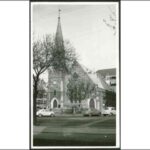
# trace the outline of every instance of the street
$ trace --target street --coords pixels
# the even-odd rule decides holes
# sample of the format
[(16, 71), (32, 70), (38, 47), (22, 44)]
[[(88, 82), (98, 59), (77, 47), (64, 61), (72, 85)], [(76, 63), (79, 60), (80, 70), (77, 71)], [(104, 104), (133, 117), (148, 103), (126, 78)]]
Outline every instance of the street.
[(66, 116), (46, 117), (38, 118), (38, 125), (34, 127), (34, 137), (33, 142), (34, 146), (115, 146), (116, 140), (116, 129), (115, 116), (108, 116), (102, 117), (104, 116), (98, 117), (85, 117), (77, 115), (70, 115)]

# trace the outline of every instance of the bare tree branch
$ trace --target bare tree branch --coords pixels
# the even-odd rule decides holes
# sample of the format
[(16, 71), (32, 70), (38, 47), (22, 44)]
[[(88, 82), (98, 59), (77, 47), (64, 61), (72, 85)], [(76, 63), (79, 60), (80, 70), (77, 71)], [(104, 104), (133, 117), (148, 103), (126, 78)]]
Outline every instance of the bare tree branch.
[(115, 11), (113, 11), (109, 6), (108, 8), (110, 12), (109, 19), (110, 20), (103, 19), (103, 21), (106, 25), (108, 27), (112, 29), (114, 33), (115, 36), (116, 32), (116, 15)]
[[(33, 97), (34, 101), (34, 118), (36, 121), (36, 100), (38, 93), (38, 86), (40, 78), (40, 75), (46, 71), (49, 67), (52, 67), (54, 70), (61, 71), (64, 73), (69, 72), (69, 71), (71, 68), (71, 66), (76, 58), (75, 52), (74, 49), (69, 42), (64, 42), (64, 46), (58, 48), (55, 42), (55, 38), (50, 36), (51, 35), (45, 35), (42, 40), (37, 40), (33, 42), (33, 69), (35, 73), (34, 75), (33, 73), (33, 79), (34, 83), (33, 87), (34, 93)], [(36, 122), (35, 120), (34, 122)]]

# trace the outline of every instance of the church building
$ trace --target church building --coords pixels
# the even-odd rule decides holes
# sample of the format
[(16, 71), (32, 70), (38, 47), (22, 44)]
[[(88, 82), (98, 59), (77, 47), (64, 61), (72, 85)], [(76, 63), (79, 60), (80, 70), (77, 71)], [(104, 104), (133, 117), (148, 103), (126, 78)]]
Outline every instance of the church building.
[[(92, 87), (94, 87), (94, 90), (92, 92), (88, 93), (88, 96), (80, 101), (75, 102), (78, 106), (84, 109), (85, 108), (94, 108), (98, 110), (102, 111), (105, 105), (104, 94), (105, 94), (105, 90), (111, 90), (111, 89), (107, 83), (101, 78), (99, 76), (96, 72), (93, 72), (82, 65), (77, 61), (73, 64), (71, 73), (67, 74), (63, 73), (63, 71), (57, 71), (51, 68), (49, 68), (48, 73), (48, 100), (47, 107), (51, 109), (61, 109), (61, 110), (69, 108), (73, 102), (71, 102), (67, 93), (67, 86), (70, 78), (75, 74), (77, 74), (81, 80), (82, 81), (89, 84)], [(63, 43), (64, 45), (62, 30), (61, 28), (60, 13), (58, 17), (58, 21), (55, 38), (55, 43), (57, 47), (61, 52), (61, 48), (64, 47)]]

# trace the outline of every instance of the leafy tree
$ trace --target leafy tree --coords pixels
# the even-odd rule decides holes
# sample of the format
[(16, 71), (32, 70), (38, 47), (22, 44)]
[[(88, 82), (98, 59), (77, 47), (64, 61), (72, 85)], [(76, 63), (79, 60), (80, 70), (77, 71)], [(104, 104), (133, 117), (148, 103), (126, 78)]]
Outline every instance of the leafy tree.
[(71, 102), (75, 102), (79, 101), (80, 102), (89, 96), (89, 92), (90, 94), (94, 89), (94, 87), (93, 89), (94, 85), (91, 85), (89, 82), (85, 81), (80, 77), (79, 76), (77, 73), (74, 73), (69, 80), (68, 84), (67, 85), (67, 94)]
[(82, 100), (84, 100), (89, 97), (89, 94), (94, 92), (95, 90), (95, 85), (86, 80), (82, 80), (84, 79), (82, 78), (76, 73), (74, 73), (69, 80), (68, 84), (67, 85), (67, 94), (72, 104), (73, 112), (74, 114), (76, 111), (76, 104), (77, 102), (81, 103)]
[(108, 89), (105, 93), (104, 98), (104, 100), (107, 102), (105, 103), (107, 107), (110, 106), (112, 107), (116, 107), (116, 93), (112, 91), (108, 91)]
[(61, 45), (57, 45), (57, 42), (54, 49), (52, 49), (52, 65), (54, 70), (59, 71), (64, 74), (69, 73), (71, 70), (72, 66), (75, 60), (76, 62), (77, 58), (74, 47), (71, 44), (68, 40), (67, 40), (63, 42), (63, 45), (59, 46)]

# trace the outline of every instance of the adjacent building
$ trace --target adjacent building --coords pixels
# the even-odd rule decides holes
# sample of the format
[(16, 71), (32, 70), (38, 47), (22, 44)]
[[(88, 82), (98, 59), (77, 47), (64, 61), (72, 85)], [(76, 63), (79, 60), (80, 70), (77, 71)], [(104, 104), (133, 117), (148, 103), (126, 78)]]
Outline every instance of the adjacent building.
[(109, 86), (112, 90), (116, 92), (116, 68), (111, 68), (109, 69), (98, 70), (97, 72), (97, 76), (98, 74), (99, 78), (102, 78)]

